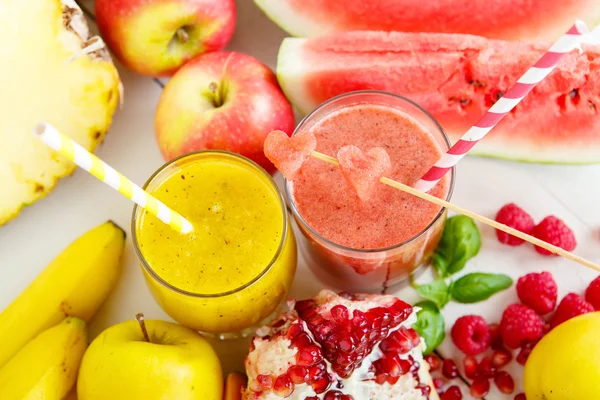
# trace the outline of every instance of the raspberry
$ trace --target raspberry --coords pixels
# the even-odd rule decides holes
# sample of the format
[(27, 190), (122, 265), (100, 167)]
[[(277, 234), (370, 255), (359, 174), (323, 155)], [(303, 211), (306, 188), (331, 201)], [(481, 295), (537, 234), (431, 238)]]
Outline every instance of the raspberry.
[[(551, 244), (562, 248), (568, 251), (574, 250), (577, 244), (573, 231), (559, 218), (552, 216), (548, 216), (541, 221), (532, 231), (532, 235), (539, 239)], [(550, 256), (556, 256), (556, 254), (549, 252), (549, 251), (538, 246), (535, 246), (536, 251), (540, 254)]]
[[(501, 208), (496, 215), (496, 221), (525, 233), (530, 233), (533, 229), (535, 225), (533, 218), (526, 212), (514, 203), (509, 203)], [(513, 246), (520, 245), (525, 242), (521, 239), (496, 229), (496, 234), (498, 239), (501, 243)]]
[(518, 304), (512, 304), (506, 308), (502, 316), (500, 327), (501, 336), (505, 345), (510, 348), (518, 348), (524, 343), (535, 341), (539, 339), (543, 334), (543, 322), (540, 316), (532, 309), (526, 305)]
[(570, 319), (579, 315), (595, 311), (593, 305), (584, 300), (582, 297), (575, 293), (568, 293), (561, 301), (552, 320), (551, 327), (553, 328)]
[(482, 317), (475, 315), (467, 315), (457, 319), (451, 331), (451, 336), (454, 343), (463, 353), (473, 356), (477, 355), (485, 351), (490, 346), (491, 336), (488, 325)]
[(544, 271), (540, 273), (530, 273), (519, 278), (516, 287), (518, 296), (522, 303), (534, 309), (538, 314), (542, 315), (554, 310), (557, 300), (557, 286), (552, 276), (549, 272)]
[(596, 311), (600, 311), (600, 276), (591, 282), (586, 290), (585, 295), (585, 300), (591, 304)]

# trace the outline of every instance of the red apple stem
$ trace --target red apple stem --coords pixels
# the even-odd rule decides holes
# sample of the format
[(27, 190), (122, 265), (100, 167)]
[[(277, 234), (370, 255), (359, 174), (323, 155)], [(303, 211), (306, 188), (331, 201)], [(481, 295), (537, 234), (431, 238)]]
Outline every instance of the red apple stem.
[(222, 90), (219, 89), (221, 89), (217, 83), (213, 81), (209, 85), (209, 89), (212, 94), (212, 102), (214, 106), (218, 108), (219, 107), (223, 105), (223, 101)]
[(177, 38), (180, 42), (185, 43), (189, 40), (189, 35), (187, 31), (186, 31), (184, 27), (182, 27), (178, 29), (177, 28), (176, 35)]
[(149, 343), (151, 343), (151, 342), (145, 323), (145, 318), (143, 313), (138, 313), (136, 316), (136, 320), (138, 321), (139, 325), (144, 337), (144, 340)]

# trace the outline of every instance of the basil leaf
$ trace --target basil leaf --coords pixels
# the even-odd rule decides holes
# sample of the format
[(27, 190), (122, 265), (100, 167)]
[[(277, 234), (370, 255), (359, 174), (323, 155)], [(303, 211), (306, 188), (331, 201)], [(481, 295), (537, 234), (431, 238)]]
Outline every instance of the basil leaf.
[(436, 305), (430, 301), (420, 301), (413, 306), (422, 308), (417, 312), (417, 321), (413, 326), (413, 327), (425, 341), (426, 347), (424, 354), (429, 354), (443, 342), (445, 335), (445, 323), (444, 319)]
[(494, 294), (510, 287), (513, 282), (511, 278), (503, 274), (479, 273), (470, 273), (460, 278), (452, 284), (451, 292), (453, 299), (460, 303), (475, 303), (489, 298)]
[(449, 218), (446, 222), (444, 230), (439, 244), (433, 256), (433, 263), (436, 271), (442, 278), (450, 276), (462, 270), (469, 259), (473, 257), (479, 252), (481, 245), (481, 239), (479, 229), (471, 218), (461, 215)]
[(429, 284), (419, 285), (416, 289), (420, 296), (426, 299), (432, 301), (440, 310), (449, 302), (451, 297), (450, 288), (442, 278)]

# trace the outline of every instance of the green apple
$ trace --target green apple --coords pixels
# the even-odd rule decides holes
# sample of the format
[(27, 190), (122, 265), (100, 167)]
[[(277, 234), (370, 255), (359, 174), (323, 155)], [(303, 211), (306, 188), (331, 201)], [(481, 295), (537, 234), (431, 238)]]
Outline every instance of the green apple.
[(144, 322), (143, 316), (138, 315), (138, 321), (130, 321), (119, 324), (107, 329), (93, 341), (84, 356), (78, 377), (77, 394), (79, 400), (130, 400), (134, 399), (153, 400), (171, 399), (176, 400), (222, 400), (223, 382), (220, 364), (216, 354), (210, 344), (198, 333), (180, 325), (155, 319)]

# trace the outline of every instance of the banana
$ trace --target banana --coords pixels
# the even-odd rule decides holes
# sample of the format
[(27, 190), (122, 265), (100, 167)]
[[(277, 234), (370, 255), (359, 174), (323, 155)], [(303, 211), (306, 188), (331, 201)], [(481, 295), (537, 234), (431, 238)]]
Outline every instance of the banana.
[(112, 222), (108, 221), (84, 234), (63, 251), (33, 282), (21, 295), (0, 314), (0, 368), (29, 341), (45, 330), (59, 323), (67, 316), (73, 316), (86, 321), (90, 320), (115, 285), (121, 270), (121, 262), (125, 241), (125, 232)]
[(0, 400), (61, 400), (66, 396), (75, 384), (79, 367), (87, 346), (87, 338), (86, 323), (78, 318), (67, 317), (63, 322), (42, 333), (26, 345), (6, 364), (0, 370)]

